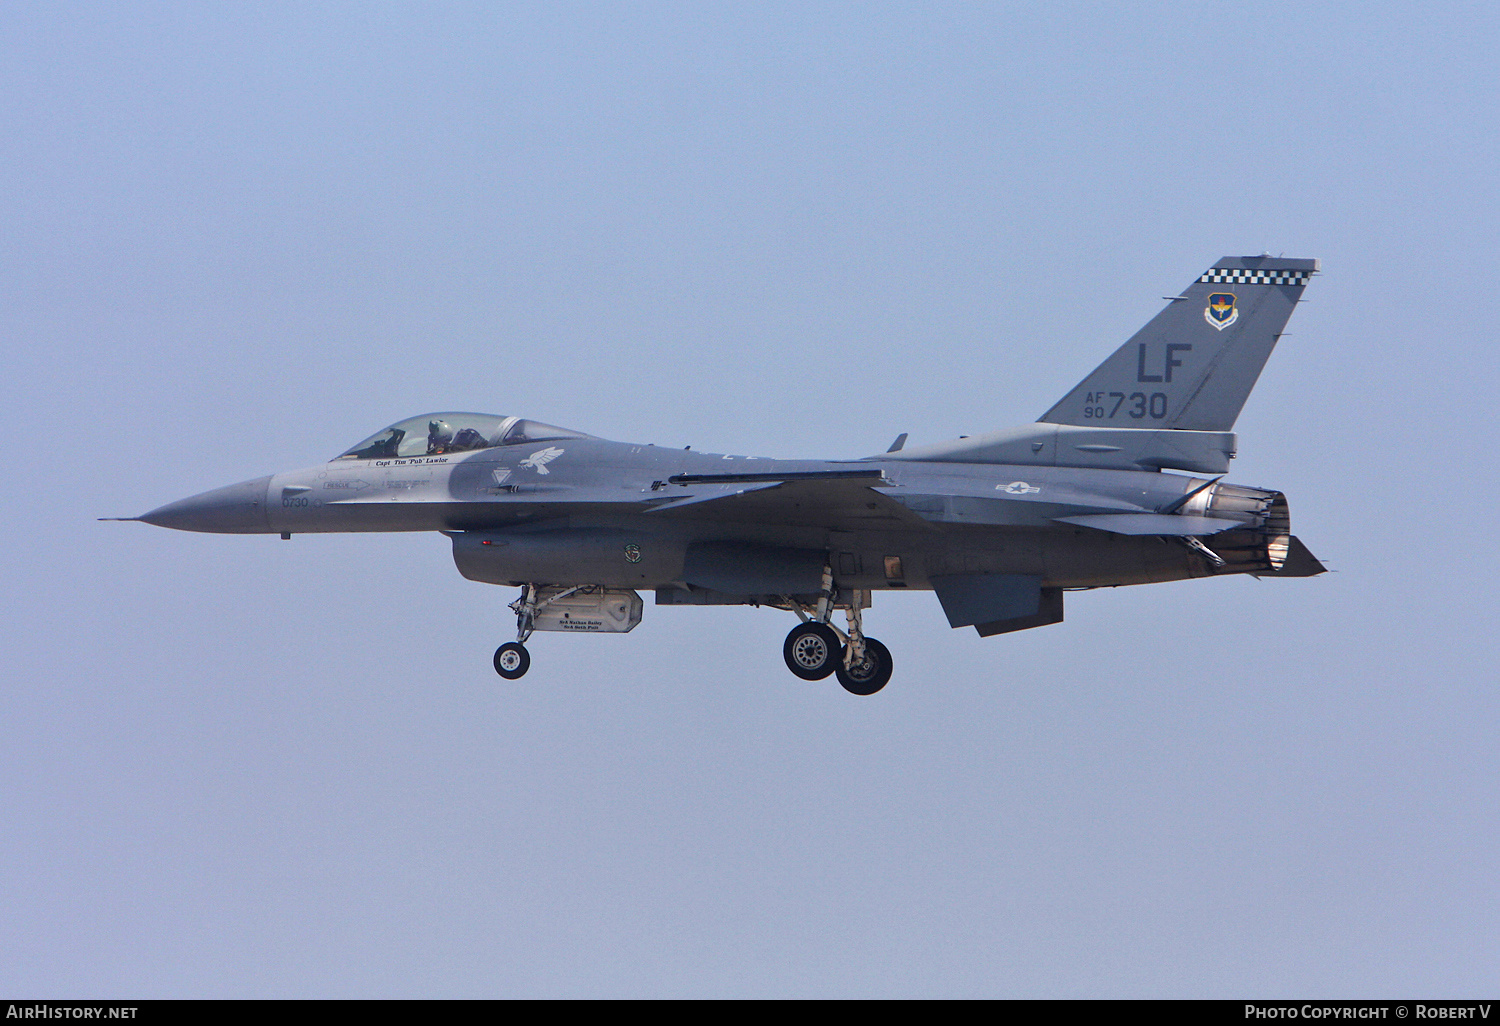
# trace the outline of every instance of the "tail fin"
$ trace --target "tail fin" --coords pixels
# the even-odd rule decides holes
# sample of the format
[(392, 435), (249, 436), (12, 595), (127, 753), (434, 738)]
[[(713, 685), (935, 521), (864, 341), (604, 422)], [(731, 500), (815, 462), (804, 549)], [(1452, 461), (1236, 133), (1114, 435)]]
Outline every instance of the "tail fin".
[(1317, 260), (1262, 257), (1223, 257), (1040, 419), (1044, 423), (1098, 427), (1135, 427), (1230, 431), (1317, 264)]

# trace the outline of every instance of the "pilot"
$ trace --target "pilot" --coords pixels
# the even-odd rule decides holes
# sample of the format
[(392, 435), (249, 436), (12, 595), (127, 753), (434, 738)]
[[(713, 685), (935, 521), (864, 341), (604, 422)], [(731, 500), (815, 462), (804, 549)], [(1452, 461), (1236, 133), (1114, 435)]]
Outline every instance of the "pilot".
[(429, 422), (429, 430), (427, 448), (427, 455), (439, 454), (450, 450), (453, 439), (453, 431), (446, 421), (435, 420)]

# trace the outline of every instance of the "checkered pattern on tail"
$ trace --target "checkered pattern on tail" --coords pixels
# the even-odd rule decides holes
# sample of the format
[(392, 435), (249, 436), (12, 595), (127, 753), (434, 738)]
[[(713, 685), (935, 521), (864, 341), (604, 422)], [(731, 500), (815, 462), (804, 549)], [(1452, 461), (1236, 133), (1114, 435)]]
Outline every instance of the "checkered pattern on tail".
[(1225, 268), (1214, 268), (1204, 274), (1197, 280), (1201, 283), (1254, 284), (1277, 285), (1305, 285), (1313, 272), (1306, 270), (1268, 270)]

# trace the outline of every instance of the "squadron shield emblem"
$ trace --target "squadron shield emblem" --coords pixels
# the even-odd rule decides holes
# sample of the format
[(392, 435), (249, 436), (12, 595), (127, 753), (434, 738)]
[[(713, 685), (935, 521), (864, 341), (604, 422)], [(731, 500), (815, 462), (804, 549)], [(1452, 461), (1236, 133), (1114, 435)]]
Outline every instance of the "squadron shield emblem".
[(1204, 316), (1208, 323), (1218, 330), (1223, 330), (1237, 321), (1238, 313), (1236, 306), (1236, 298), (1233, 294), (1217, 293), (1209, 296)]

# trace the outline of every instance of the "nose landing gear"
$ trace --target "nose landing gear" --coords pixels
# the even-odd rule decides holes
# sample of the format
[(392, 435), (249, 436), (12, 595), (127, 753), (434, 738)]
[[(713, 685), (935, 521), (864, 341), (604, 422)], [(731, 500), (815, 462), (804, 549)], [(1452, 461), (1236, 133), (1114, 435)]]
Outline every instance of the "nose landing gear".
[(537, 587), (529, 583), (524, 589), (522, 596), (509, 606), (517, 615), (517, 641), (504, 643), (494, 653), (493, 665), (498, 675), (508, 680), (516, 680), (525, 675), (530, 665), (530, 656), (523, 644), (533, 632), (537, 603)]
[(530, 663), (530, 657), (526, 648), (518, 642), (508, 642), (497, 648), (494, 657), (494, 666), (497, 673), (502, 677), (509, 680), (519, 679), (528, 671)]

